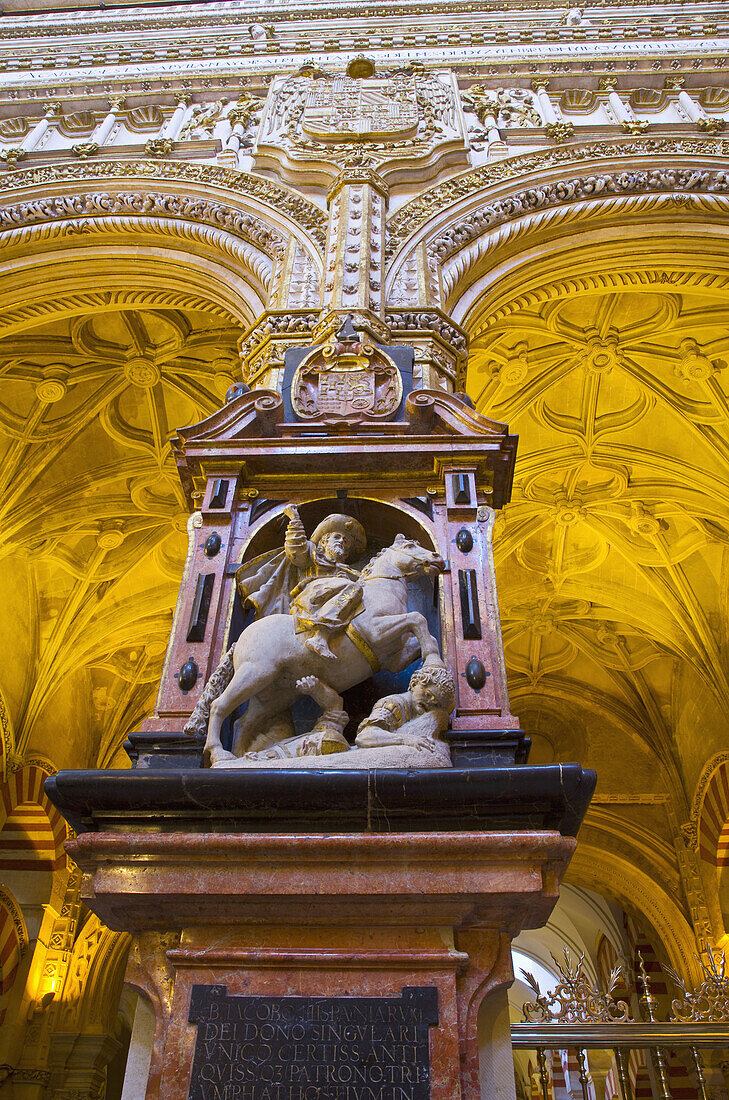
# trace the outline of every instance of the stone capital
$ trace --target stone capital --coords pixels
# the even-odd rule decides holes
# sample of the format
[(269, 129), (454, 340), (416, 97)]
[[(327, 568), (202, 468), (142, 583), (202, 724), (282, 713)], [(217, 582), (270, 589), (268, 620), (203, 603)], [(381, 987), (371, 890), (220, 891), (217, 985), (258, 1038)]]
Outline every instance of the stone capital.
[(352, 184), (365, 184), (378, 191), (387, 202), (389, 195), (389, 189), (385, 181), (374, 168), (363, 166), (345, 166), (341, 170), (326, 194), (329, 204), (345, 186)]

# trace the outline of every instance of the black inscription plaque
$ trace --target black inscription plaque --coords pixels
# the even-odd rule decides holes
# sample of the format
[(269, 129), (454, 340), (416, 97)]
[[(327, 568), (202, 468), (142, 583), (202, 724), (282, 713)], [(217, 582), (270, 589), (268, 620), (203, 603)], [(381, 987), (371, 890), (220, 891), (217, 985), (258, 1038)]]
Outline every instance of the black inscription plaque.
[(399, 997), (372, 997), (228, 996), (224, 986), (196, 985), (192, 988), (189, 1021), (198, 1025), (189, 1096), (189, 1100), (430, 1100), (429, 1027), (438, 1023), (438, 992), (436, 987), (405, 987)]

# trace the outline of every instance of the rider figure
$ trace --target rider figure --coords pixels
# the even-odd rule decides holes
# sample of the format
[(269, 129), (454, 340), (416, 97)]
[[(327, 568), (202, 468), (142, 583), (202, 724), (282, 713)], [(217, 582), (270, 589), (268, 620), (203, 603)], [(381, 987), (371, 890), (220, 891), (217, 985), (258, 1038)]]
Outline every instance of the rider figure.
[(335, 659), (329, 645), (329, 639), (346, 628), (363, 609), (359, 572), (346, 564), (349, 559), (360, 556), (366, 548), (366, 535), (359, 521), (341, 514), (328, 515), (317, 527), (308, 541), (296, 507), (287, 507), (284, 512), (289, 518), (284, 547), (286, 559), (299, 570), (299, 581), (290, 592), (290, 609), (295, 621), (296, 632), (312, 631), (311, 636), (305, 639), (305, 646), (326, 659)]

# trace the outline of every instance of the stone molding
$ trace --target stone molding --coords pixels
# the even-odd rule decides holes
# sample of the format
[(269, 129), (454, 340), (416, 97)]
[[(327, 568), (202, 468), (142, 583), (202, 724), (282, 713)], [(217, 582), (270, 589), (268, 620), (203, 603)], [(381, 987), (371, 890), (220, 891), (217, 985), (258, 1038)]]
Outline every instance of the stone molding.
[(663, 169), (622, 171), (569, 179), (529, 188), (503, 199), (496, 199), (469, 213), (460, 221), (430, 242), (428, 247), (442, 263), (487, 230), (537, 210), (585, 199), (651, 193), (708, 191), (724, 193), (729, 191), (729, 171), (704, 171), (694, 168), (661, 168)]
[(57, 220), (18, 226), (3, 224), (4, 215), (15, 208), (0, 208), (0, 251), (32, 241), (36, 243), (50, 240), (61, 239), (68, 243), (69, 238), (76, 237), (87, 239), (91, 236), (103, 237), (145, 234), (202, 243), (230, 256), (253, 276), (265, 291), (269, 290), (274, 268), (271, 260), (257, 248), (241, 241), (224, 230), (157, 217), (129, 216), (64, 217), (59, 214)]
[(703, 767), (697, 782), (693, 798), (688, 822), (680, 826), (687, 848), (698, 853), (699, 847), (699, 824), (705, 798), (711, 782), (718, 769), (729, 762), (729, 752), (721, 752), (713, 755)]
[(425, 192), (398, 210), (388, 223), (389, 237), (386, 256), (391, 257), (432, 218), (442, 215), (447, 208), (464, 199), (468, 199), (487, 187), (532, 173), (540, 173), (555, 166), (576, 164), (590, 160), (623, 159), (628, 163), (639, 157), (684, 154), (691, 157), (705, 155), (729, 157), (729, 141), (718, 139), (645, 139), (628, 142), (604, 141), (587, 145), (566, 145), (539, 152), (508, 158), (453, 178)]
[[(39, 187), (61, 183), (107, 179), (158, 179), (206, 184), (223, 188), (241, 196), (253, 198), (266, 203), (292, 220), (323, 250), (326, 238), (327, 219), (325, 213), (304, 198), (268, 180), (247, 173), (214, 166), (152, 160), (132, 160), (128, 161), (101, 161), (55, 165), (10, 173), (0, 179), (0, 193), (32, 187), (36, 193)], [(190, 203), (190, 209), (207, 207), (214, 208), (225, 211), (224, 205), (180, 196), (177, 201)], [(230, 216), (237, 216), (230, 207)]]
[(30, 301), (21, 306), (0, 312), (0, 337), (4, 337), (27, 325), (43, 324), (57, 317), (103, 309), (107, 310), (116, 306), (134, 306), (150, 309), (181, 309), (211, 313), (227, 323), (235, 323), (238, 319), (225, 307), (206, 297), (185, 292), (163, 290), (159, 291), (134, 289), (128, 290), (108, 290), (81, 292), (64, 296), (55, 296), (50, 300)]
[(544, 303), (557, 300), (571, 294), (652, 287), (663, 290), (689, 288), (693, 290), (704, 288), (713, 292), (729, 288), (729, 274), (719, 274), (715, 272), (668, 271), (664, 268), (640, 266), (632, 269), (575, 276), (551, 281), (541, 286), (518, 295), (488, 312), (487, 320), (469, 333), (472, 342), (476, 340), (491, 327), (525, 309), (535, 309)]
[(494, 226), (495, 233), (485, 228), (472, 246), (455, 257), (442, 273), (443, 295), (448, 295), (477, 260), (516, 237), (522, 245), (528, 235), (571, 223), (581, 223), (620, 218), (633, 220), (663, 213), (675, 213), (679, 207), (683, 216), (726, 216), (729, 211), (729, 195), (684, 194), (672, 192), (667, 194), (609, 196), (589, 202), (570, 202), (555, 210), (547, 209), (536, 213), (523, 215), (518, 214), (508, 223)]
[(393, 331), (427, 331), (437, 333), (445, 343), (449, 344), (456, 353), (463, 354), (467, 352), (468, 339), (464, 331), (447, 317), (442, 311), (434, 309), (426, 310), (406, 307), (406, 308), (389, 309), (386, 315), (385, 322)]

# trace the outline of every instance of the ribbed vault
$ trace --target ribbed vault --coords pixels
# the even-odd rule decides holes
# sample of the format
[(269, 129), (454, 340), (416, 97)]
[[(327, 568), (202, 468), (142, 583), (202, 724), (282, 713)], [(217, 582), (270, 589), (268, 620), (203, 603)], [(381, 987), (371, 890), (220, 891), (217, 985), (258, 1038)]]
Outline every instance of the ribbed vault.
[(238, 339), (243, 326), (201, 291), (198, 295), (126, 282), (120, 287), (118, 273), (110, 261), (106, 270), (116, 277), (117, 289), (53, 296), (52, 273), (34, 316), (28, 310), (20, 323), (0, 329), (0, 451), (1, 459), (0, 630), (15, 643), (7, 650), (1, 678), (6, 707), (13, 720), (15, 752), (43, 752), (52, 743), (57, 767), (124, 765), (121, 743), (126, 733), (152, 708), (186, 547), (187, 510), (169, 452), (168, 438), (180, 424), (196, 422), (219, 406), (236, 376)]
[[(527, 255), (489, 274), (465, 321), (472, 337), (467, 387), (480, 412), (508, 424), (520, 437), (513, 500), (496, 520), (495, 547), (504, 642), (514, 710), (531, 725), (535, 761), (574, 758), (599, 770), (597, 801), (584, 838), (620, 852), (655, 878), (676, 875), (675, 836), (706, 756), (726, 744), (728, 704), (726, 576), (729, 517), (725, 489), (729, 449), (729, 341), (725, 324), (729, 308), (729, 283), (718, 240), (692, 238), (666, 225), (660, 236), (625, 242), (618, 232), (564, 240), (533, 263)], [(619, 811), (620, 822), (610, 822), (610, 803)]]

